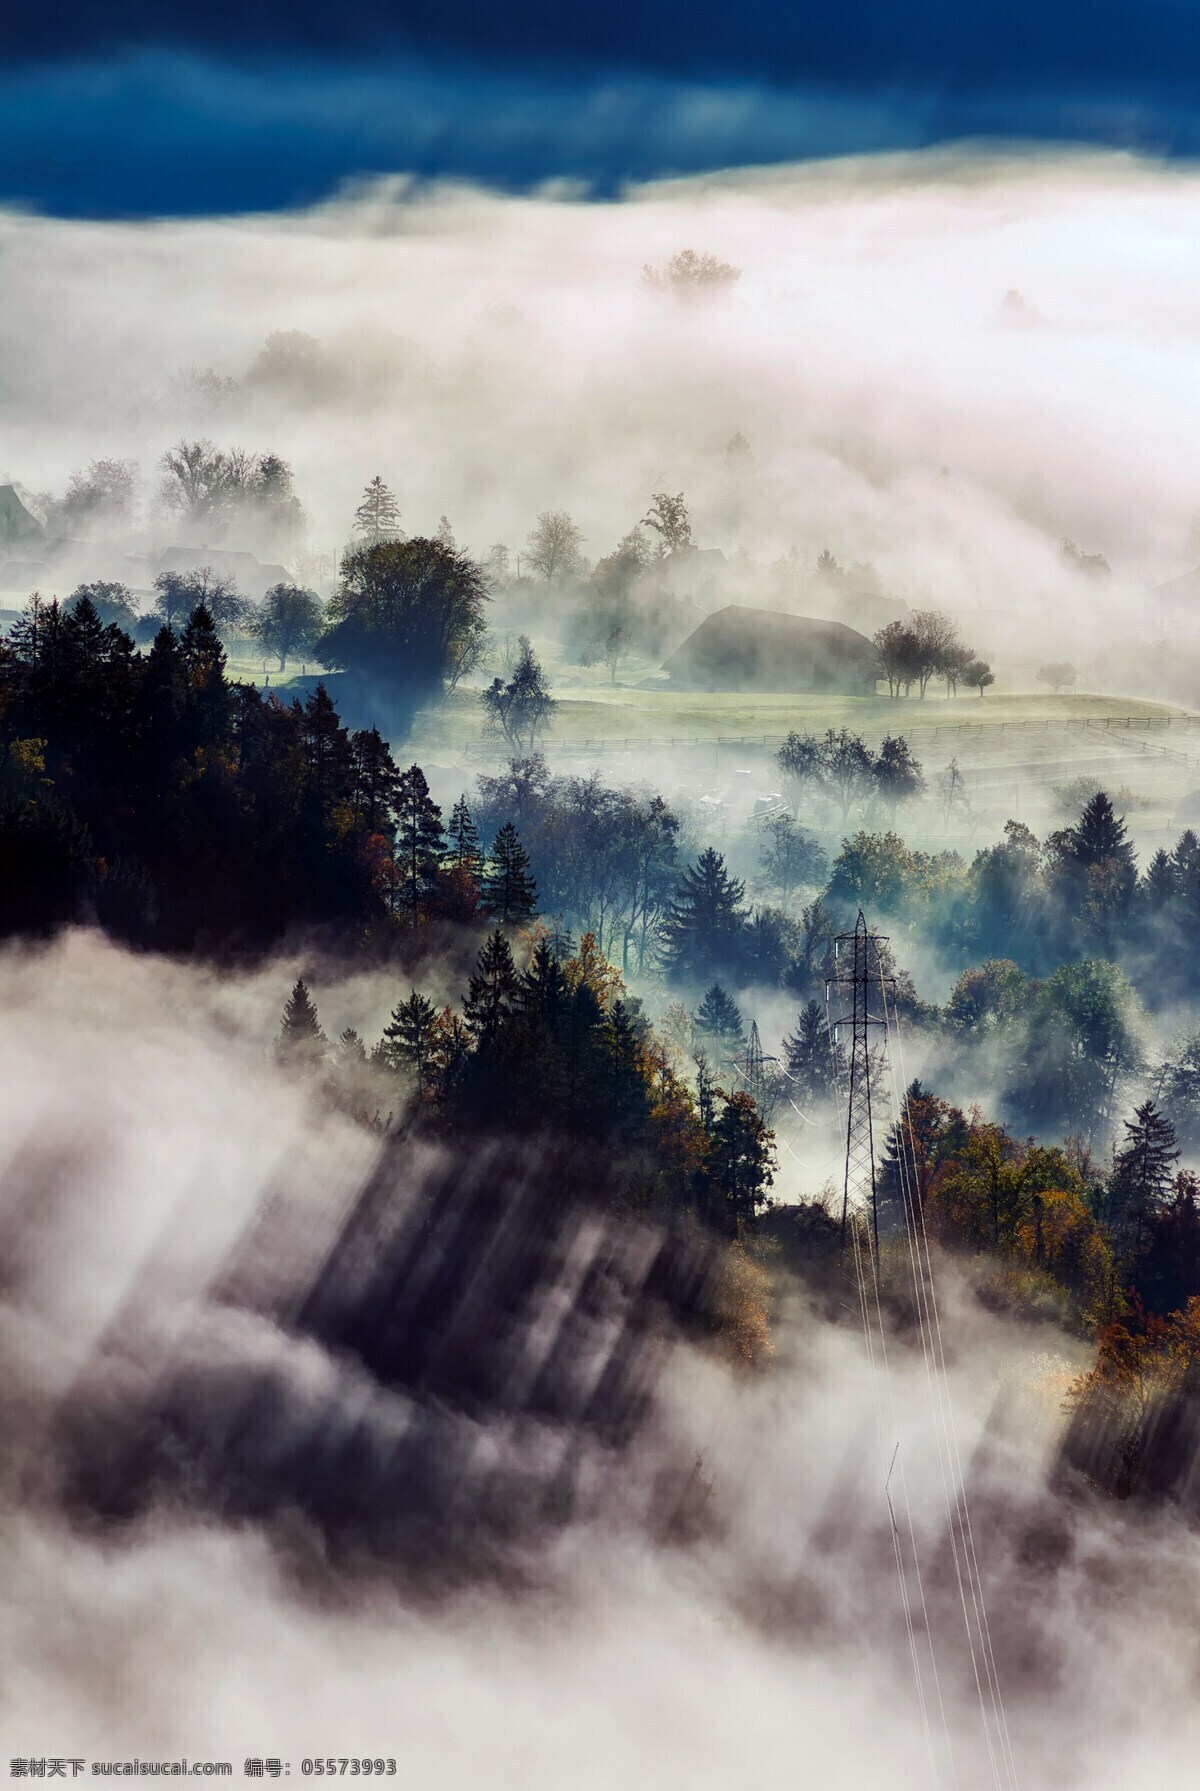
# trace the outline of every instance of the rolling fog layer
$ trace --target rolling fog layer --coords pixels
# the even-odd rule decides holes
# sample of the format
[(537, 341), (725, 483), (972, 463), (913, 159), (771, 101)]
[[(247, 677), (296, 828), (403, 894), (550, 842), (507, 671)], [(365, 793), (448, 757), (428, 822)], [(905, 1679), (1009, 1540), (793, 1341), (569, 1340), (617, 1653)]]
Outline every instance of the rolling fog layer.
[[(601, 205), (558, 193), (520, 199), (383, 180), (301, 214), (190, 222), (66, 223), (10, 213), (0, 220), (5, 296), (0, 315), (0, 474), (35, 490), (61, 490), (71, 469), (106, 454), (140, 461), (149, 518), (159, 453), (183, 433), (282, 454), (293, 463), (314, 550), (338, 551), (365, 481), (377, 472), (396, 488), (407, 530), (432, 532), (445, 512), (463, 544), (482, 555), (497, 540), (520, 548), (538, 510), (569, 508), (595, 560), (641, 517), (652, 489), (687, 492), (699, 543), (770, 560), (790, 550), (874, 563), (892, 592), (962, 610), (985, 602), (1013, 612), (1091, 615), (1189, 567), (1200, 553), (1191, 431), (1200, 400), (1200, 176), (1111, 154), (986, 156), (966, 151), (662, 184)], [(640, 270), (691, 245), (743, 270), (733, 291), (693, 305), (640, 287)], [(276, 331), (307, 331), (323, 345), (316, 367), (285, 381), (246, 381), (266, 337)], [(1109, 557), (1116, 575), (1106, 594), (1063, 568), (1057, 546), (1064, 534)], [(209, 368), (240, 383), (233, 394), (213, 401), (177, 375)], [(754, 468), (731, 484), (723, 448), (739, 429), (753, 448)]]
[[(886, 1528), (881, 1453), (903, 1444), (894, 1493), (910, 1504), (921, 1541), (959, 1785), (990, 1784), (944, 1561), (921, 1375), (897, 1352), (881, 1432), (858, 1331), (815, 1318), (797, 1293), (780, 1322), (775, 1372), (738, 1378), (710, 1357), (678, 1346), (664, 1362), (653, 1421), (616, 1464), (578, 1438), (583, 1492), (574, 1521), (513, 1543), (508, 1586), (466, 1572), (452, 1592), (412, 1594), (385, 1558), (338, 1573), (293, 1512), (223, 1522), (203, 1500), (168, 1501), (124, 1525), (63, 1511), (58, 1415), (83, 1374), (114, 1383), (117, 1415), (187, 1330), (194, 1359), (210, 1351), (226, 1379), (272, 1352), (301, 1411), (304, 1388), (349, 1372), (262, 1321), (221, 1321), (204, 1298), (213, 1270), (267, 1192), (281, 1200), (278, 1261), (341, 1206), (366, 1172), (373, 1146), (341, 1122), (320, 1119), (266, 1059), (271, 1013), (290, 965), (242, 982), (134, 958), (79, 932), (33, 957), (10, 950), (0, 966), (0, 1109), (6, 1280), (0, 1312), (0, 1387), (9, 1446), (0, 1493), (0, 1726), (9, 1754), (227, 1758), (325, 1753), (392, 1754), (413, 1783), (540, 1787), (911, 1786), (953, 1782), (942, 1758), (934, 1781), (915, 1704)], [(1045, 1482), (1071, 1362), (1058, 1335), (989, 1321), (949, 1279), (942, 1287), (954, 1400), (1021, 1784), (1120, 1791), (1186, 1783), (1196, 1745), (1196, 1539), (1170, 1517), (1132, 1517), (1075, 1487), (1052, 1494)], [(664, 1485), (697, 1461), (704, 1494), (685, 1535), (666, 1534), (654, 1514)]]

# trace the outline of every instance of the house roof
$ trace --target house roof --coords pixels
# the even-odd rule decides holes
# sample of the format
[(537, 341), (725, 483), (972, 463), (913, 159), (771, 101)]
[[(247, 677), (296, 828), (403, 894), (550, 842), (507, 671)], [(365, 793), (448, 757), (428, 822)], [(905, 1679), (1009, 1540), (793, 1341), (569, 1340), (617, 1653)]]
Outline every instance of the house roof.
[(20, 495), (13, 484), (0, 485), (0, 538), (10, 541), (20, 539), (40, 536), (44, 533), (42, 522)]
[(1194, 603), (1200, 600), (1200, 566), (1186, 573), (1155, 587), (1152, 594), (1173, 603)]
[(262, 562), (250, 551), (202, 547), (173, 546), (165, 550), (159, 557), (157, 564), (160, 571), (190, 572), (208, 566), (216, 572), (231, 575), (247, 595), (260, 596), (274, 584), (293, 582), (287, 567), (277, 563)]
[(860, 676), (869, 677), (878, 662), (875, 648), (866, 637), (842, 623), (731, 604), (705, 618), (683, 644), (665, 662), (664, 669), (678, 678), (701, 673), (719, 675), (723, 681), (768, 681), (773, 675), (788, 674), (793, 667), (819, 662)]

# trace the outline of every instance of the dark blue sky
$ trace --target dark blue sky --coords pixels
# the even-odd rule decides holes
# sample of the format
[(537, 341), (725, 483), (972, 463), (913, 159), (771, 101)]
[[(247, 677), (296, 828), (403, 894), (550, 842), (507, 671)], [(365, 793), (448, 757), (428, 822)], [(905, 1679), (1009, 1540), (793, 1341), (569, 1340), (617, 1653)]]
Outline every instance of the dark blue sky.
[(975, 135), (1107, 143), (1190, 157), (1200, 146), (1200, 5), (1191, 0), (891, 0), (832, 8), (754, 0), (705, 7), (669, 0), (601, 6), (556, 0), (348, 0), (216, 0), (191, 10), (132, 0), (9, 8), (0, 81), (0, 198), (63, 214), (131, 215), (273, 208), (321, 196), (352, 174), (397, 170), (471, 177), (514, 188), (565, 175), (609, 192), (626, 180), (812, 155), (907, 147)]

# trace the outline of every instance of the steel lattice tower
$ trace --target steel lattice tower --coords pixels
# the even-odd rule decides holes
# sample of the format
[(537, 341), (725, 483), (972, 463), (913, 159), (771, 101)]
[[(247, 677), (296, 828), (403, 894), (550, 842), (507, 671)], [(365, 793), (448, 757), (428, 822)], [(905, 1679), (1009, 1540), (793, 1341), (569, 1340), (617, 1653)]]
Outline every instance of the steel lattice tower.
[(764, 1122), (769, 1122), (771, 1110), (774, 1104), (775, 1092), (771, 1084), (767, 1066), (775, 1064), (778, 1060), (773, 1056), (764, 1054), (757, 1022), (751, 1021), (746, 1054), (740, 1058), (735, 1057), (729, 1060), (742, 1076), (748, 1093), (752, 1096)]
[[(887, 944), (886, 937), (870, 933), (861, 909), (853, 933), (838, 935), (834, 945), (834, 975), (825, 982), (831, 1045), (844, 1051), (848, 1078), (845, 1161), (841, 1235), (844, 1249), (848, 1224), (867, 1223), (871, 1247), (878, 1253), (879, 1234), (875, 1131), (875, 1101), (885, 1090), (879, 1085), (886, 1075), (887, 987), (894, 979), (885, 972), (881, 947)], [(872, 1028), (883, 1034), (879, 1044), (872, 1045)]]

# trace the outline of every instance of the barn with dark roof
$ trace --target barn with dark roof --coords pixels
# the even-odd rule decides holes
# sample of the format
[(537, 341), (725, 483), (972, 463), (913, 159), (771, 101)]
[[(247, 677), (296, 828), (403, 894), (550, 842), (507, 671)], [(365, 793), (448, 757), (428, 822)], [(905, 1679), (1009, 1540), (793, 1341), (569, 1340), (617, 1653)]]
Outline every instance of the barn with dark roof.
[(876, 649), (866, 637), (843, 624), (780, 612), (730, 605), (708, 616), (663, 665), (673, 685), (694, 690), (741, 692), (822, 692), (874, 696), (879, 673)]

